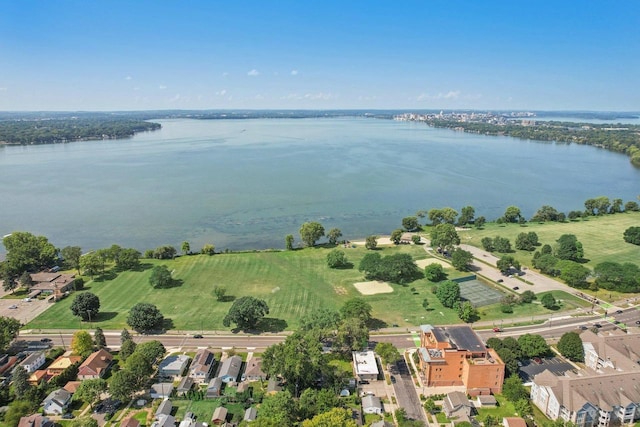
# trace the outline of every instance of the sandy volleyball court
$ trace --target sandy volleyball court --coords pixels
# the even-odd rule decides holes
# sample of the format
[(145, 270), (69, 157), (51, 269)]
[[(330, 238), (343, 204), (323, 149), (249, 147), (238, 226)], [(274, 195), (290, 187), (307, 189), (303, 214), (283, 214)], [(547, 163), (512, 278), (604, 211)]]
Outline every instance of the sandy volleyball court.
[(359, 292), (364, 295), (371, 295), (385, 293), (392, 293), (393, 289), (387, 282), (377, 281), (370, 281), (366, 282), (362, 282), (354, 283), (354, 285)]
[(451, 265), (444, 261), (439, 259), (433, 258), (428, 258), (426, 259), (416, 260), (416, 265), (420, 268), (424, 268), (428, 265), (433, 264), (439, 264), (443, 267), (445, 268), (449, 268), (452, 266)]

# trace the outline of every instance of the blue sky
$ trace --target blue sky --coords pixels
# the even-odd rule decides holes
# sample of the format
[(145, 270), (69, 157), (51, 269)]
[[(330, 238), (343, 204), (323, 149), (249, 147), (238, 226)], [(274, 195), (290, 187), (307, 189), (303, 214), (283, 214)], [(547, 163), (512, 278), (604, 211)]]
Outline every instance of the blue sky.
[(515, 109), (639, 111), (640, 107), (640, 2), (636, 1), (408, 1), (241, 1), (0, 1), (0, 110), (96, 110), (285, 108), (296, 109), (371, 108), (380, 109)]

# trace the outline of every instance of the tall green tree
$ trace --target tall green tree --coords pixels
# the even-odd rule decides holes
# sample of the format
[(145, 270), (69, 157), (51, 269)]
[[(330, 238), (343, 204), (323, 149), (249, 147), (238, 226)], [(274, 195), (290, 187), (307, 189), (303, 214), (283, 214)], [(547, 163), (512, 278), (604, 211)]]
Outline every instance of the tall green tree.
[(396, 229), (391, 232), (390, 239), (393, 243), (397, 245), (400, 244), (403, 232), (403, 230), (401, 229)]
[(96, 379), (91, 379), (83, 380), (74, 394), (74, 398), (78, 398), (83, 401), (89, 403), (91, 408), (93, 408), (93, 404), (100, 399), (101, 394), (105, 393), (108, 389), (107, 382), (101, 378)]
[(327, 236), (328, 240), (331, 245), (336, 245), (340, 237), (342, 237), (342, 233), (340, 229), (336, 228), (331, 228), (327, 234)]
[(402, 358), (401, 354), (398, 350), (393, 344), (386, 342), (380, 342), (376, 344), (375, 353), (380, 356), (384, 364), (388, 365), (396, 362)]
[(461, 213), (459, 218), (458, 221), (458, 226), (464, 226), (474, 221), (475, 209), (471, 206), (466, 206), (461, 209)]
[(417, 217), (413, 216), (409, 216), (402, 219), (402, 225), (405, 230), (409, 231), (413, 231), (419, 229), (419, 226)]
[(14, 370), (12, 376), (12, 384), (14, 393), (17, 399), (19, 400), (27, 396), (28, 393), (32, 386), (28, 383), (29, 375), (23, 366), (18, 365)]
[(105, 261), (101, 255), (95, 251), (83, 255), (80, 259), (80, 267), (84, 274), (88, 275), (92, 278), (98, 275), (103, 273), (105, 268)]
[(378, 236), (372, 235), (371, 235), (366, 238), (365, 243), (365, 248), (369, 250), (375, 250), (377, 247), (378, 242), (377, 241)]
[(126, 402), (130, 401), (134, 393), (138, 390), (137, 379), (134, 373), (126, 369), (122, 369), (114, 373), (109, 382), (109, 391), (112, 396), (117, 399)]
[(257, 419), (264, 418), (275, 423), (277, 425), (283, 427), (292, 427), (297, 419), (296, 415), (298, 410), (296, 402), (293, 398), (294, 396), (287, 389), (286, 391), (265, 397), (260, 407), (260, 417)]
[(369, 330), (365, 321), (360, 318), (354, 317), (343, 319), (339, 325), (336, 334), (334, 342), (334, 347), (338, 348), (340, 352), (348, 352), (361, 350), (367, 347), (369, 336)]
[(53, 267), (56, 263), (58, 259), (58, 251), (53, 244), (51, 244), (45, 236), (36, 236), (28, 232), (23, 232), (17, 231), (8, 235), (3, 238), (3, 243), (6, 250), (6, 259), (5, 261), (7, 269), (12, 271), (17, 277), (25, 271), (35, 272), (41, 269)]
[(577, 288), (584, 288), (588, 287), (587, 278), (590, 276), (591, 272), (588, 268), (574, 261), (566, 260), (562, 260), (557, 263), (556, 266), (560, 271), (560, 278), (566, 282), (569, 286)]
[(61, 256), (63, 259), (64, 263), (67, 268), (71, 268), (77, 270), (78, 274), (80, 274), (80, 260), (82, 253), (81, 247), (76, 246), (67, 246), (61, 249)]
[(545, 293), (541, 298), (541, 303), (545, 308), (549, 309), (553, 309), (556, 305), (556, 301), (552, 294), (550, 293)]
[(569, 234), (564, 234), (556, 241), (557, 243), (554, 254), (555, 257), (562, 260), (566, 260), (579, 261), (583, 258), (584, 254), (582, 245), (577, 239), (575, 235)]
[(515, 402), (521, 399), (526, 399), (530, 396), (528, 392), (522, 383), (521, 379), (516, 375), (512, 375), (505, 379), (503, 386), (502, 393), (510, 402)]
[(584, 352), (582, 339), (581, 339), (579, 334), (575, 332), (568, 332), (564, 333), (558, 342), (557, 347), (559, 352), (565, 357), (573, 361), (580, 362), (584, 362)]
[(436, 296), (445, 307), (449, 308), (453, 308), (455, 304), (460, 300), (460, 289), (459, 284), (451, 280), (447, 280), (439, 284), (436, 291)]
[(102, 328), (98, 327), (95, 329), (94, 336), (94, 341), (97, 348), (100, 349), (104, 348), (108, 345), (106, 343), (106, 338), (102, 329)]
[(545, 356), (550, 353), (550, 349), (543, 337), (539, 335), (535, 334), (524, 334), (519, 337), (517, 341), (521, 348), (524, 356), (531, 357)]
[(90, 292), (77, 293), (70, 307), (71, 311), (75, 316), (80, 317), (83, 321), (87, 321), (90, 319), (96, 320), (100, 306), (100, 301), (98, 296)]
[(223, 320), (223, 325), (229, 327), (231, 323), (235, 323), (239, 329), (247, 330), (255, 328), (260, 320), (267, 314), (269, 314), (269, 307), (265, 301), (251, 296), (247, 296), (236, 299)]
[(521, 216), (521, 212), (519, 208), (515, 206), (508, 206), (503, 216), (504, 220), (507, 222), (512, 223), (517, 223)]
[(356, 427), (357, 425), (352, 416), (351, 411), (345, 408), (334, 408), (319, 414), (310, 419), (307, 419), (302, 422), (301, 427)]
[(349, 263), (345, 254), (345, 252), (339, 249), (332, 249), (327, 255), (327, 265), (331, 268), (341, 268), (346, 267)]
[(471, 252), (464, 250), (460, 248), (455, 248), (451, 254), (451, 261), (452, 265), (456, 270), (461, 271), (469, 271), (472, 263), (473, 263), (473, 255)]
[(93, 351), (94, 345), (93, 339), (90, 334), (86, 331), (79, 330), (75, 332), (72, 338), (71, 347), (74, 353), (81, 356), (85, 357)]
[(215, 255), (215, 246), (212, 244), (206, 244), (202, 247), (201, 252), (202, 254), (211, 256)]
[(181, 249), (184, 255), (186, 255), (190, 254), (190, 243), (187, 241), (183, 241), (181, 245)]
[(149, 283), (155, 288), (165, 288), (170, 286), (173, 281), (171, 273), (166, 265), (159, 265), (153, 267), (151, 274), (149, 278)]
[(8, 348), (11, 343), (18, 335), (20, 327), (21, 326), (20, 321), (14, 318), (1, 316), (0, 319), (0, 352), (2, 352)]
[(432, 282), (438, 282), (446, 279), (447, 275), (442, 266), (438, 263), (428, 264), (425, 268), (425, 278)]
[(287, 250), (292, 250), (295, 248), (293, 247), (294, 241), (294, 237), (292, 234), (288, 234), (285, 238), (285, 245)]
[(431, 245), (432, 247), (436, 247), (451, 252), (455, 246), (460, 244), (460, 239), (457, 233), (453, 224), (445, 223), (436, 226), (430, 231)]
[(478, 311), (469, 301), (465, 301), (459, 305), (458, 312), (458, 316), (463, 322), (467, 323), (471, 323), (475, 321), (475, 320), (479, 318)]
[(163, 316), (155, 305), (148, 303), (138, 303), (133, 306), (129, 312), (127, 319), (127, 324), (135, 330), (135, 331), (143, 333), (148, 332), (153, 330), (157, 330), (161, 328), (164, 320)]
[(371, 315), (372, 307), (367, 301), (360, 297), (355, 297), (348, 300), (344, 303), (340, 309), (340, 313), (343, 319), (353, 318), (357, 318), (367, 322), (371, 319)]
[(299, 231), (302, 240), (305, 245), (309, 247), (313, 247), (318, 240), (325, 235), (325, 231), (323, 226), (318, 222), (304, 222)]
[(136, 344), (132, 339), (128, 339), (123, 342), (122, 342), (119, 354), (120, 359), (124, 362), (126, 362), (127, 358), (134, 353), (134, 352), (136, 348)]

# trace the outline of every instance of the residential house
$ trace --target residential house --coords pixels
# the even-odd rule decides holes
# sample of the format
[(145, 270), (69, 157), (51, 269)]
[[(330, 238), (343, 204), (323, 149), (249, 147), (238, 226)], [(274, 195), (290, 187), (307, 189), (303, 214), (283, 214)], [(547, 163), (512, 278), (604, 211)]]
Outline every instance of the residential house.
[(374, 381), (378, 379), (379, 372), (374, 351), (353, 351), (352, 354), (354, 373), (356, 377), (359, 381)]
[(208, 425), (205, 423), (196, 421), (196, 418), (193, 412), (187, 412), (185, 415), (184, 419), (180, 422), (179, 427), (205, 427)]
[(156, 383), (151, 386), (149, 393), (150, 393), (151, 398), (157, 399), (155, 398), (167, 399), (170, 397), (174, 389), (173, 383)]
[(163, 359), (160, 363), (158, 369), (160, 376), (167, 377), (177, 377), (182, 375), (187, 365), (190, 360), (190, 357), (186, 355), (170, 355)]
[(186, 376), (184, 377), (183, 377), (177, 388), (177, 391), (178, 395), (186, 395), (192, 388), (194, 384), (194, 379), (190, 377)]
[(21, 417), (19, 421), (18, 427), (55, 427), (55, 422), (51, 421), (46, 417), (40, 414), (32, 414), (32, 415)]
[(78, 388), (81, 383), (81, 381), (68, 381), (63, 388), (67, 391), (72, 394), (75, 394)]
[(215, 363), (215, 356), (209, 349), (199, 349), (196, 354), (190, 367), (189, 375), (197, 384), (205, 384), (212, 376)]
[(267, 394), (271, 394), (269, 395), (275, 394), (283, 390), (283, 388), (282, 384), (279, 379), (275, 377), (271, 377), (268, 382), (267, 387)]
[(27, 356), (19, 365), (25, 369), (27, 373), (33, 373), (45, 363), (45, 352), (34, 352)]
[(120, 427), (138, 427), (140, 426), (140, 422), (136, 419), (132, 417), (128, 417), (124, 419), (123, 419), (120, 425)]
[(47, 396), (43, 402), (43, 409), (45, 414), (50, 415), (61, 415), (65, 413), (71, 401), (71, 393), (63, 389), (58, 389), (53, 391)]
[(217, 408), (216, 408), (212, 416), (211, 422), (216, 425), (220, 425), (226, 423), (226, 419), (228, 412), (227, 408), (221, 406)]
[(166, 399), (161, 402), (156, 411), (154, 415), (157, 420), (159, 416), (164, 415), (171, 415), (171, 414), (173, 407), (172, 402), (168, 399)]
[(161, 414), (151, 425), (151, 427), (175, 427), (175, 417), (171, 415), (169, 415)]
[(99, 349), (99, 350), (91, 354), (80, 366), (78, 370), (78, 378), (81, 380), (102, 378), (109, 368), (113, 360), (113, 356), (105, 349)]
[(383, 409), (381, 401), (379, 397), (372, 395), (367, 395), (362, 398), (362, 406), (364, 414), (383, 414)]
[(504, 418), (503, 419), (503, 427), (527, 427), (526, 421), (523, 418), (519, 417), (506, 417)]
[(211, 379), (207, 387), (206, 396), (208, 398), (213, 398), (220, 397), (222, 393), (222, 387), (223, 383), (221, 378), (217, 377)]
[(29, 384), (32, 385), (37, 386), (42, 381), (47, 381), (51, 378), (47, 373), (47, 369), (42, 369), (44, 370), (37, 370), (30, 375), (28, 379)]
[(2, 354), (4, 355), (0, 355), (0, 375), (2, 375), (6, 372), (10, 371), (18, 362), (18, 358), (15, 356), (10, 356), (7, 354)]
[(468, 326), (445, 326), (437, 327), (430, 325), (421, 325), (421, 344), (418, 350), (419, 360), (419, 366), (427, 386), (464, 386), (467, 393), (473, 396), (492, 393), (496, 394), (501, 392), (504, 377), (505, 365), (493, 349), (488, 349), (480, 337)]
[(255, 381), (260, 381), (266, 379), (266, 374), (262, 370), (262, 357), (253, 357), (247, 361), (245, 371), (242, 376), (242, 380)]
[(223, 382), (227, 383), (233, 381), (237, 381), (241, 368), (242, 364), (242, 360), (240, 356), (231, 356), (223, 361), (218, 376)]
[(50, 378), (58, 375), (70, 366), (76, 363), (82, 363), (82, 357), (80, 356), (71, 355), (70, 351), (59, 357), (50, 364), (47, 368), (47, 376)]
[(41, 294), (50, 295), (56, 300), (60, 299), (68, 292), (72, 290), (75, 279), (75, 275), (71, 274), (64, 274), (56, 272), (41, 272), (39, 273), (31, 274), (31, 278), (34, 284), (30, 288), (31, 292), (40, 291)]
[(448, 393), (443, 400), (443, 410), (447, 418), (455, 419), (459, 422), (464, 421), (470, 422), (473, 406), (467, 397), (465, 393), (458, 391)]
[(476, 407), (495, 407), (497, 406), (497, 402), (496, 398), (492, 395), (479, 395), (476, 399)]
[(250, 407), (245, 410), (245, 412), (243, 420), (249, 422), (254, 421), (257, 417), (257, 411), (255, 407)]

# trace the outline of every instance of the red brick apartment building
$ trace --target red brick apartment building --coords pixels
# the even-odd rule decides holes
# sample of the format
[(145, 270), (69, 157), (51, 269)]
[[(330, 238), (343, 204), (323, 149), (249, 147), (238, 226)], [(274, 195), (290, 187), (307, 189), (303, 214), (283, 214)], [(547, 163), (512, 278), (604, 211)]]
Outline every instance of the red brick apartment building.
[(427, 386), (465, 386), (468, 394), (473, 395), (482, 395), (501, 393), (505, 369), (505, 365), (494, 350), (488, 349), (480, 337), (468, 326), (443, 326), (421, 325), (421, 345), (418, 351), (421, 371)]

